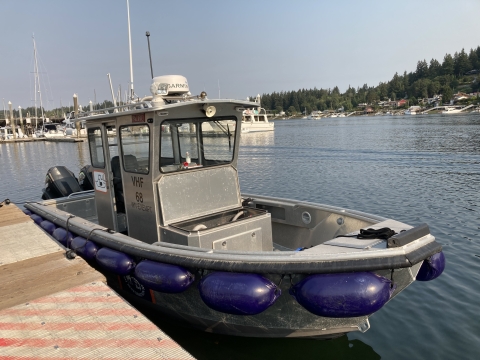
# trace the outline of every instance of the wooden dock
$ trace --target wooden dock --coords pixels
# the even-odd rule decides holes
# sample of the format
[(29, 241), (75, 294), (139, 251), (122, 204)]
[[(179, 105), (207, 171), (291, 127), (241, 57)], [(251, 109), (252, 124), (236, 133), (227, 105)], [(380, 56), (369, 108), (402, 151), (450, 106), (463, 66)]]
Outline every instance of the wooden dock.
[(194, 359), (191, 355), (183, 349), (127, 302), (106, 285), (104, 276), (95, 270), (78, 256), (72, 260), (65, 258), (65, 249), (38, 226), (14, 204), (0, 206), (0, 360), (37, 359)]

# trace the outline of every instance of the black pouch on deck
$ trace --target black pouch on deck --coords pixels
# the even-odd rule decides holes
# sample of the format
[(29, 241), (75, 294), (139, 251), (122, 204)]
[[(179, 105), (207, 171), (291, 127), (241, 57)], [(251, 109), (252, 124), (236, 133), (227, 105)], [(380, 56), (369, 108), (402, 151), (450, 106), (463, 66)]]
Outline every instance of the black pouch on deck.
[(360, 232), (356, 237), (360, 239), (370, 239), (377, 238), (386, 240), (397, 233), (388, 227), (383, 227), (385, 228), (377, 229), (360, 229)]

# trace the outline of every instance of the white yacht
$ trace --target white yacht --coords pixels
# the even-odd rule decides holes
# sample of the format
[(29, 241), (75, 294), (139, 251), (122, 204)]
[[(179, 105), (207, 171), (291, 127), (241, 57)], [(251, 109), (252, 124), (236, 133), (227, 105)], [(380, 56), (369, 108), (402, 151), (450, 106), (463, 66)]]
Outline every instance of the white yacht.
[(420, 106), (411, 106), (403, 113), (406, 115), (415, 115), (420, 112), (421, 108)]
[(241, 125), (241, 132), (244, 133), (253, 132), (274, 131), (274, 123), (268, 121), (267, 113), (264, 108), (259, 108), (253, 109), (244, 109), (243, 113)]
[(442, 114), (452, 114), (461, 113), (462, 109), (458, 109), (452, 106), (445, 106), (445, 110), (441, 111)]

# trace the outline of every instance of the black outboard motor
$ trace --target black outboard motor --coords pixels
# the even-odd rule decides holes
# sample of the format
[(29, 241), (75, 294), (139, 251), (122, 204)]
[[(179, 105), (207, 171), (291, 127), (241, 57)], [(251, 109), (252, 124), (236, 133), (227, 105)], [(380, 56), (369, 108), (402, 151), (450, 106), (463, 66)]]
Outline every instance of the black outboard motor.
[(91, 165), (85, 165), (80, 171), (78, 178), (78, 182), (80, 186), (83, 191), (92, 190), (94, 190), (93, 177), (93, 171)]
[(46, 176), (45, 183), (45, 188), (41, 190), (43, 191), (42, 198), (43, 200), (65, 197), (73, 193), (82, 191), (73, 173), (64, 166), (57, 166), (49, 169)]

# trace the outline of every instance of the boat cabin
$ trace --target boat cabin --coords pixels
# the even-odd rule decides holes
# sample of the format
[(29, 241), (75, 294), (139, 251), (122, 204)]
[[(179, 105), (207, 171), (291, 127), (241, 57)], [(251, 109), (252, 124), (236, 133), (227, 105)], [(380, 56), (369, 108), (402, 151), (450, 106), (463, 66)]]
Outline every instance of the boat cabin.
[(108, 114), (87, 114), (79, 117), (86, 124), (94, 184), (95, 204), (99, 224), (147, 243), (164, 242), (211, 249), (254, 251), (272, 251), (271, 219), (270, 214), (263, 210), (243, 206), (238, 177), (237, 162), (242, 114), (249, 102), (234, 100), (209, 100), (204, 93), (197, 97), (189, 96), (186, 79), (179, 76), (155, 77), (151, 88), (153, 96), (143, 101), (115, 108)]

